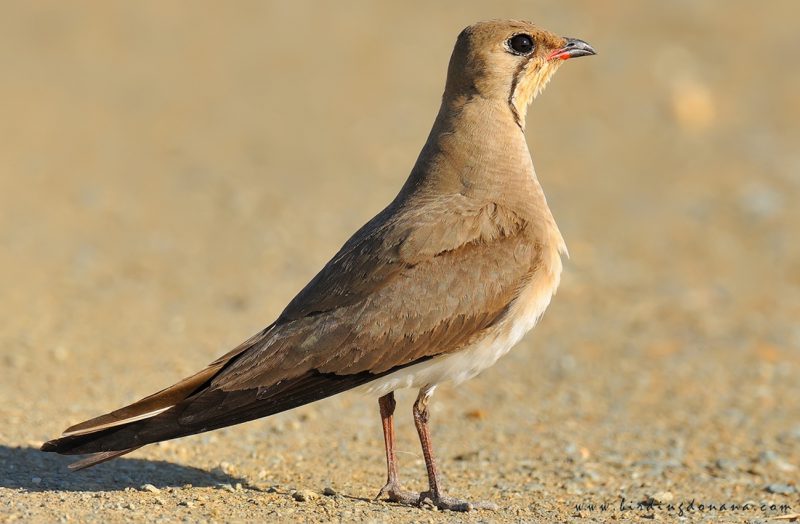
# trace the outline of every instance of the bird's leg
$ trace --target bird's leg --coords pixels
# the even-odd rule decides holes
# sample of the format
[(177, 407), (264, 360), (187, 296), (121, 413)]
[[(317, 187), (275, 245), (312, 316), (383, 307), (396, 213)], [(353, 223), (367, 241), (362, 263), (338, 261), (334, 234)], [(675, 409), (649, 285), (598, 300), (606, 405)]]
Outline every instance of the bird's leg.
[(432, 445), (428, 425), (429, 417), (428, 402), (434, 392), (435, 386), (427, 386), (420, 390), (419, 394), (413, 406), (413, 416), (420, 441), (426, 466), (429, 483), (429, 491), (424, 494), (435, 500), (441, 497), (438, 480), (438, 473), (433, 455)]
[(387, 465), (387, 483), (380, 491), (376, 497), (378, 499), (386, 495), (390, 501), (408, 504), (417, 504), (419, 500), (419, 493), (411, 492), (402, 489), (398, 480), (396, 455), (394, 449), (394, 432), (393, 415), (396, 404), (393, 392), (391, 392), (379, 398), (379, 404), (383, 430), (385, 445)]
[(428, 403), (435, 389), (435, 386), (427, 386), (421, 389), (413, 407), (413, 414), (422, 449), (427, 471), (429, 483), (429, 490), (420, 495), (420, 504), (429, 500), (436, 507), (453, 511), (469, 511), (473, 509), (498, 509), (495, 504), (487, 502), (470, 502), (442, 495), (438, 477), (438, 473), (433, 454), (431, 438), (428, 425), (429, 419)]

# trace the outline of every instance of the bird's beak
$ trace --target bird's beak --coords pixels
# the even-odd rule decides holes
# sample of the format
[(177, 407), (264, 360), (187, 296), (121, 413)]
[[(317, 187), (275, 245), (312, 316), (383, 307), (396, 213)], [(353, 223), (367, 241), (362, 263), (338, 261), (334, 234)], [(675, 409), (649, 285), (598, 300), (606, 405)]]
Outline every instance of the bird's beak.
[(596, 51), (586, 42), (575, 38), (565, 38), (565, 44), (561, 48), (554, 51), (548, 56), (548, 60), (555, 59), (568, 60), (566, 59), (584, 56), (595, 55)]

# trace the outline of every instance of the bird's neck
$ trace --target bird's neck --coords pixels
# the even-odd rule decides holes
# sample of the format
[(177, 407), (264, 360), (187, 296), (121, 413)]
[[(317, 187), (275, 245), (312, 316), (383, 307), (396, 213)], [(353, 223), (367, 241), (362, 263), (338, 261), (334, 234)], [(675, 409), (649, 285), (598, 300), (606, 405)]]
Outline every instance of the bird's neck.
[(401, 194), (408, 196), (422, 197), (458, 193), (475, 199), (478, 204), (492, 202), (526, 217), (552, 219), (544, 194), (535, 174), (530, 153), (522, 130), (515, 120), (506, 100), (489, 100), (478, 96), (468, 97), (450, 96), (446, 93), (440, 110), (427, 141)]

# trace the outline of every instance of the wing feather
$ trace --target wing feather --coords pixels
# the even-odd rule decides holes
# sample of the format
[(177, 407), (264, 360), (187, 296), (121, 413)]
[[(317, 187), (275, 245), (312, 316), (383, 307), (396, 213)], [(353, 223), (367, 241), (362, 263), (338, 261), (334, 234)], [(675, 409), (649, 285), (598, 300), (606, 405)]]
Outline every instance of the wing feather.
[[(357, 233), (285, 310), (269, 337), (239, 358), (213, 380), (211, 387), (230, 390), (264, 387), (314, 371), (344, 375), (362, 373), (379, 374), (424, 358), (458, 350), (502, 317), (536, 268), (539, 252), (536, 242), (528, 236), (524, 222), (493, 205), (489, 208), (444, 215), (434, 212), (414, 214), (414, 229), (404, 228), (405, 220)], [(450, 229), (459, 246), (445, 240), (443, 230)], [(454, 223), (449, 225), (442, 216), (453, 217)], [(331, 293), (344, 298), (338, 301), (331, 299)]]

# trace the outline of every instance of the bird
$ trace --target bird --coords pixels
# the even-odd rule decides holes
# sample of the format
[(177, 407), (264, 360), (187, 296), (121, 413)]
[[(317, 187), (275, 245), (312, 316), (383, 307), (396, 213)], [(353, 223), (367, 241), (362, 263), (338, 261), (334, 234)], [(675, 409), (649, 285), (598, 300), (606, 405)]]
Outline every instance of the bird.
[[(468, 26), (458, 36), (450, 58), (441, 105), (427, 139), (407, 179), (389, 205), (356, 231), (314, 278), (290, 302), (274, 322), (197, 373), (132, 404), (68, 428), (61, 437), (43, 443), (41, 451), (88, 456), (69, 466), (76, 471), (120, 456), (151, 443), (204, 432), (275, 414), (353, 389), (377, 396), (384, 437), (387, 478), (378, 495), (398, 504), (425, 505), (456, 511), (495, 507), (489, 503), (462, 500), (445, 494), (431, 442), (429, 405), (436, 387), (443, 383), (459, 384), (491, 366), (537, 324), (559, 286), (566, 246), (537, 177), (525, 136), (527, 109), (565, 60), (597, 54), (584, 40), (559, 36), (524, 20), (488, 20)], [(395, 390), (419, 388), (412, 412), (427, 470), (428, 490), (420, 493), (405, 490), (399, 480), (394, 438)]]

